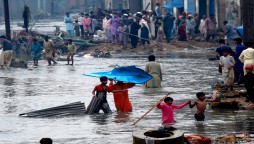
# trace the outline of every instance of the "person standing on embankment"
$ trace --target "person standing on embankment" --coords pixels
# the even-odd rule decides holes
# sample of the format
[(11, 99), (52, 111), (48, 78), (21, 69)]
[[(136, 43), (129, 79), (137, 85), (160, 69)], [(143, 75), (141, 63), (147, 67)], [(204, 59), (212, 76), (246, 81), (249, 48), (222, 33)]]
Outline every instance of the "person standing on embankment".
[[(254, 68), (254, 54), (253, 43), (251, 42), (247, 42), (246, 45), (247, 49), (242, 52), (239, 58), (239, 59), (243, 64), (244, 62), (244, 68), (248, 65), (252, 65)], [(248, 74), (247, 73), (245, 69), (244, 70), (244, 75)], [(254, 70), (251, 71), (254, 73)]]
[(74, 29), (73, 21), (72, 17), (71, 17), (69, 12), (66, 12), (66, 16), (64, 17), (64, 21), (66, 25), (66, 29), (68, 36), (68, 38), (72, 38), (73, 37)]

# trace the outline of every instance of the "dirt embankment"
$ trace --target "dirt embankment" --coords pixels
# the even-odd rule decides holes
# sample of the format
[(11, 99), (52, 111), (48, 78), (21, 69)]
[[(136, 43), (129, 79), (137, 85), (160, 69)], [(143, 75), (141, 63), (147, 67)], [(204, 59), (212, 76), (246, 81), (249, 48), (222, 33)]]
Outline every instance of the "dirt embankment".
[(150, 46), (144, 46), (140, 44), (138, 44), (138, 47), (134, 49), (132, 49), (130, 43), (128, 43), (128, 47), (126, 49), (122, 48), (120, 44), (113, 43), (115, 44), (109, 43), (101, 43), (95, 46), (91, 47), (86, 51), (85, 50), (84, 54), (89, 54), (93, 55), (94, 53), (99, 51), (100, 52), (109, 53), (114, 56), (121, 55), (125, 56), (128, 55), (148, 55), (150, 54), (163, 55), (161, 56), (166, 55), (173, 52), (179, 52), (188, 50), (193, 49), (199, 50), (211, 48), (214, 48), (218, 46), (218, 44), (214, 42), (215, 43), (209, 42), (205, 42), (187, 41), (183, 41), (185, 42), (179, 41), (172, 41), (169, 43), (163, 43), (163, 49), (161, 52), (158, 48), (156, 44), (156, 41), (152, 40)]

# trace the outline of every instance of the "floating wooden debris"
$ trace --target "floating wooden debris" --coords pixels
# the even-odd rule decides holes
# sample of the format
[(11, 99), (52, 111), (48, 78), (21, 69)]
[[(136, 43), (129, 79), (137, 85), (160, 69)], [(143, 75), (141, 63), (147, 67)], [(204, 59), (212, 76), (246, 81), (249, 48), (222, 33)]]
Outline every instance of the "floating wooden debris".
[(211, 139), (206, 137), (201, 136), (193, 135), (184, 134), (185, 139), (186, 143), (191, 144), (210, 144), (211, 143)]
[(247, 134), (242, 134), (238, 136), (236, 135), (226, 135), (222, 137), (217, 138), (214, 142), (213, 144), (220, 144), (224, 143), (222, 144), (226, 143), (224, 144), (231, 143), (250, 143), (252, 141), (250, 135), (251, 134), (249, 134), (245, 133)]
[(18, 116), (27, 117), (47, 117), (64, 116), (77, 115), (81, 115), (85, 114), (85, 104), (80, 102), (74, 102), (76, 103), (72, 103), (60, 106), (44, 109), (21, 114)]

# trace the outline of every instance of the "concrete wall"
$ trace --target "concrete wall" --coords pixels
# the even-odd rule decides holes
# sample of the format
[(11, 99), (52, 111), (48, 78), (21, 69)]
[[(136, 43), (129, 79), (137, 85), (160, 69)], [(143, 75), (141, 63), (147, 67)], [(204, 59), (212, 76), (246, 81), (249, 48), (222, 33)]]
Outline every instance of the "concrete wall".
[(235, 25), (236, 26), (242, 25), (241, 24), (241, 7), (240, 0), (226, 0), (220, 1), (222, 0), (217, 0), (216, 2), (217, 14), (218, 26), (220, 27), (224, 27), (223, 22), (225, 20), (229, 21), (230, 23)]

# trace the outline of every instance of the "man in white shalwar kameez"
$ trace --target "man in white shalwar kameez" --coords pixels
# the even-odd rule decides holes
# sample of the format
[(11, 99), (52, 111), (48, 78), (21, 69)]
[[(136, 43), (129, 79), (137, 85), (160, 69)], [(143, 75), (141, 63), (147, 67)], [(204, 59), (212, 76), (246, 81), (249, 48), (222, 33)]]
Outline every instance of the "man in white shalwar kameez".
[(161, 88), (162, 75), (161, 70), (160, 63), (159, 65), (156, 61), (155, 63), (155, 57), (154, 55), (150, 55), (148, 58), (149, 62), (146, 64), (145, 71), (151, 75), (153, 76), (153, 78), (147, 82), (145, 84), (145, 88)]

